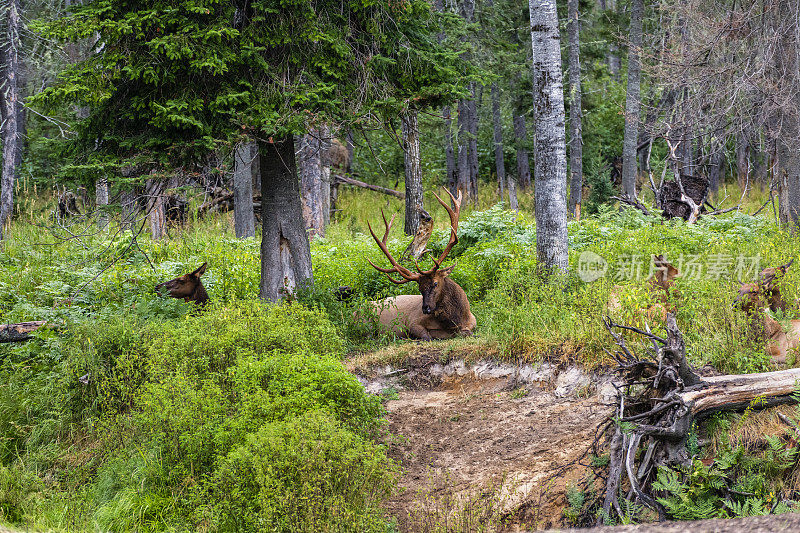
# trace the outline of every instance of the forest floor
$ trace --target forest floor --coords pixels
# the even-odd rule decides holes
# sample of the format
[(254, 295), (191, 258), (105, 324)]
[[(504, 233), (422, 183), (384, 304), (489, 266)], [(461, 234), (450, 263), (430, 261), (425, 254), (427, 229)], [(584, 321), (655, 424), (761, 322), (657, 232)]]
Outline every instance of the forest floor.
[(549, 365), (525, 365), (500, 365), (479, 361), (467, 364), (451, 355), (449, 365), (437, 364), (435, 356), (428, 352), (424, 357), (411, 358), (402, 368), (385, 366), (377, 374), (399, 376), (394, 382), (382, 381), (373, 370), (371, 378), (361, 379), (376, 391), (382, 390), (386, 403), (391, 455), (402, 464), (403, 471), (398, 490), (388, 503), (389, 512), (396, 518), (400, 531), (430, 531), (447, 522), (459, 524), (457, 530), (471, 530), (480, 523), (495, 522), (501, 530), (544, 529), (563, 525), (563, 511), (567, 504), (565, 490), (585, 476), (587, 456), (598, 426), (606, 421), (611, 409), (603, 403), (596, 391), (597, 376), (578, 375), (565, 382), (562, 376), (576, 374), (577, 370)]

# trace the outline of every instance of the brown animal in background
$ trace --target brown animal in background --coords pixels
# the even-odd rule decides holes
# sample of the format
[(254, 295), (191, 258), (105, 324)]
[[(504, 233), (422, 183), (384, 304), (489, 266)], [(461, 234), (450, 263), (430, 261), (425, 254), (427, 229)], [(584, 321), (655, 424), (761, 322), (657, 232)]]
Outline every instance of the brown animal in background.
[(757, 281), (753, 283), (740, 283), (739, 293), (733, 302), (751, 317), (756, 311), (768, 306), (771, 311), (786, 310), (786, 303), (781, 296), (778, 284), (785, 274), (788, 268), (793, 264), (793, 259), (786, 264), (776, 267), (766, 268), (761, 272)]
[[(421, 295), (403, 295), (374, 302), (380, 324), (403, 337), (425, 340), (440, 339), (471, 335), (476, 325), (476, 320), (470, 309), (469, 301), (463, 289), (448, 277), (456, 265), (440, 268), (447, 256), (458, 241), (457, 229), (462, 197), (460, 190), (457, 199), (447, 191), (455, 207), (455, 210), (434, 194), (439, 202), (448, 212), (451, 224), (450, 240), (439, 258), (434, 260), (434, 268), (422, 271), (417, 264), (417, 271), (413, 272), (399, 264), (389, 252), (386, 242), (394, 217), (388, 223), (384, 214), (385, 234), (380, 240), (369, 225), (370, 233), (393, 267), (385, 270), (369, 261), (374, 268), (384, 273), (393, 283), (402, 284), (413, 281), (418, 284)], [(390, 275), (397, 273), (403, 278), (399, 280)]]
[(766, 342), (765, 352), (771, 356), (773, 362), (780, 364), (785, 364), (789, 351), (796, 351), (800, 343), (800, 320), (790, 320), (788, 331), (784, 330), (783, 326), (766, 312), (767, 307), (773, 312), (786, 311), (787, 305), (781, 294), (778, 284), (793, 262), (793, 258), (787, 264), (776, 267), (766, 268), (761, 272), (757, 281), (753, 283), (740, 283), (739, 293), (734, 301), (735, 305), (744, 311), (750, 319), (751, 326), (754, 334)]
[[(648, 318), (665, 320), (668, 312), (675, 313), (676, 309), (672, 301), (681, 295), (675, 287), (675, 280), (679, 275), (679, 270), (666, 260), (662, 254), (653, 256), (653, 264), (655, 271), (652, 277), (647, 280), (648, 289), (659, 302), (639, 311)], [(622, 311), (622, 305), (619, 296), (622, 286), (616, 285), (612, 288), (607, 305), (607, 312), (616, 312)]]
[(162, 288), (170, 297), (178, 299), (183, 299), (187, 302), (192, 302), (202, 305), (208, 301), (209, 297), (200, 279), (206, 270), (207, 263), (203, 263), (199, 268), (192, 272), (165, 282), (158, 284), (155, 288), (157, 292), (162, 292)]

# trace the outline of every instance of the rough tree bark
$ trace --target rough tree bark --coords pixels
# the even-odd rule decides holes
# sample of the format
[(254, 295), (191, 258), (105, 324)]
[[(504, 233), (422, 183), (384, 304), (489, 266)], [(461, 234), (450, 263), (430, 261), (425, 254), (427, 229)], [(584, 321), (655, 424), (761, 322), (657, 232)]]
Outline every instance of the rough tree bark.
[(166, 235), (166, 220), (164, 202), (164, 197), (165, 183), (159, 179), (150, 178), (146, 180), (145, 189), (145, 195), (147, 203), (147, 214), (152, 240), (158, 240), (162, 238)]
[(636, 146), (638, 137), (640, 102), (640, 85), (641, 69), (640, 56), (642, 41), (643, 0), (632, 0), (629, 34), (630, 43), (628, 55), (628, 74), (623, 148), (622, 194), (631, 198), (636, 198), (637, 151)]
[(580, 219), (583, 179), (582, 174), (582, 116), (581, 93), (581, 76), (579, 50), (580, 35), (579, 0), (568, 0), (568, 20), (569, 60), (570, 108), (570, 187), (569, 210), (573, 218)]
[(108, 179), (105, 177), (100, 177), (95, 182), (95, 203), (100, 212), (98, 219), (98, 225), (101, 227), (105, 227), (108, 223), (108, 216), (102, 211), (109, 203), (109, 194)]
[(446, 161), (447, 183), (451, 193), (455, 194), (457, 189), (458, 183), (455, 155), (453, 145), (453, 140), (452, 123), (450, 106), (445, 106), (442, 111), (444, 121), (445, 135), (445, 149)]
[(294, 138), (290, 135), (272, 142), (259, 140), (260, 167), (262, 174), (262, 229), (260, 298), (272, 301), (276, 301), (294, 292), (297, 286), (313, 282), (311, 258), (308, 237), (305, 231), (295, 157)]
[(541, 266), (549, 270), (559, 269), (565, 272), (568, 268), (567, 239), (567, 212), (566, 183), (567, 171), (564, 104), (559, 30), (555, 0), (529, 0), (533, 57), (533, 81), (535, 136), (534, 144), (535, 208), (537, 243), (537, 256)]
[(719, 186), (724, 176), (725, 154), (723, 144), (718, 139), (714, 138), (711, 143), (711, 148), (712, 152), (710, 157), (709, 166), (709, 186), (711, 194), (716, 194), (719, 189)]
[(244, 143), (237, 144), (234, 155), (234, 169), (233, 178), (234, 200), (234, 228), (237, 239), (255, 237), (255, 222), (253, 206), (253, 183), (252, 174), (253, 142)]
[(530, 184), (531, 178), (529, 157), (527, 147), (527, 131), (524, 114), (515, 114), (513, 118), (513, 122), (515, 138), (517, 170), (516, 179), (517, 185), (523, 189), (527, 188)]
[[(298, 137), (297, 168), (300, 179), (300, 186), (302, 202), (302, 213), (306, 228), (312, 238), (317, 235), (324, 235), (324, 220), (322, 190), (322, 177), (321, 144), (318, 135), (318, 130), (311, 133)], [(261, 163), (265, 162), (262, 156)]]
[(421, 176), (420, 148), (418, 124), (418, 114), (416, 110), (408, 110), (401, 119), (401, 130), (404, 152), (405, 182), (405, 218), (404, 231), (406, 235), (415, 235), (419, 227), (421, 214), (423, 209), (423, 190)]
[(2, 56), (5, 62), (4, 69), (4, 79), (2, 85), (4, 110), (3, 108), (2, 149), (3, 158), (2, 175), (0, 179), (0, 242), (3, 238), (5, 227), (13, 212), (13, 193), (18, 171), (19, 136), (18, 107), (20, 103), (19, 69), (20, 29), (20, 14), (19, 0), (8, 0), (6, 10), (6, 32)]
[(327, 126), (322, 126), (319, 130), (320, 162), (320, 199), (322, 211), (323, 235), (325, 230), (330, 222), (331, 196), (331, 174), (330, 155), (331, 141), (330, 128)]
[(470, 175), (469, 168), (469, 105), (467, 100), (460, 100), (458, 104), (458, 142), (457, 165), (457, 191), (461, 191), (465, 199), (469, 194)]
[(493, 135), (496, 169), (500, 198), (501, 202), (505, 196), (505, 167), (502, 134), (502, 126), (499, 96), (499, 90), (496, 82), (491, 85), (491, 94), (493, 122)]
[(478, 102), (479, 98), (476, 94), (477, 87), (473, 82), (471, 91), (473, 98), (468, 102), (469, 112), (469, 151), (468, 155), (469, 165), (469, 169), (470, 195), (475, 205), (477, 205), (478, 195), (478, 175), (479, 165), (477, 145), (478, 129), (478, 124), (479, 120), (478, 113)]
[(254, 142), (250, 144), (252, 151), (250, 155), (251, 159), (251, 163), (250, 167), (252, 178), (252, 189), (255, 191), (261, 191), (261, 185), (260, 159), (258, 151), (258, 144)]

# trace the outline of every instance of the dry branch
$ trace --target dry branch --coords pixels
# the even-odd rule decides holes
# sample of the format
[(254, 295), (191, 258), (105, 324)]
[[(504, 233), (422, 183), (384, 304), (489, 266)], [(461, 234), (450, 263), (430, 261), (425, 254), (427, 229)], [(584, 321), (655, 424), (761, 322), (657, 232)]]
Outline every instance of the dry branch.
[(393, 196), (401, 200), (405, 199), (405, 194), (395, 190), (375, 185), (370, 184), (342, 175), (335, 175), (335, 182), (338, 183), (355, 186)]
[(10, 324), (0, 324), (0, 343), (4, 343), (24, 341), (30, 338), (29, 333), (33, 332), (44, 325), (47, 321), (29, 321), (31, 322), (26, 322)]

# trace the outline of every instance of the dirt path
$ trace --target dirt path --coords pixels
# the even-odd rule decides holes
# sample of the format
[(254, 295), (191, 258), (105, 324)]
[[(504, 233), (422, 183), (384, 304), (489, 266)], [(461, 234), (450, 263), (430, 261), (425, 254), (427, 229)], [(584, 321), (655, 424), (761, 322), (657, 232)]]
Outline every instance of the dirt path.
[(447, 380), (435, 389), (400, 391), (398, 399), (387, 402), (390, 429), (397, 437), (392, 449), (393, 456), (402, 462), (404, 474), (400, 483), (402, 489), (388, 505), (403, 531), (427, 531), (437, 522), (458, 520), (464, 530), (471, 530), (470, 525), (488, 517), (528, 528), (541, 529), (560, 526), (567, 485), (581, 477), (585, 471), (576, 461), (583, 456), (593, 439), (595, 429), (605, 418), (609, 410), (600, 403), (597, 396), (560, 398), (551, 392), (538, 388), (509, 390), (510, 382), (504, 379), (482, 380), (460, 378)]

